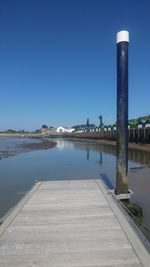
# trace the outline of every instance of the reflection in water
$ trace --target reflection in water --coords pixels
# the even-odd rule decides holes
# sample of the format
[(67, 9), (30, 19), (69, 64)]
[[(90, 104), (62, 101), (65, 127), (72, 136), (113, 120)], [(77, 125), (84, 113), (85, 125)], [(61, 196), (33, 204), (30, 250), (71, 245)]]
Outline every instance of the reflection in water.
[(149, 205), (150, 201), (150, 168), (131, 168), (129, 172), (129, 176), (130, 186), (132, 190), (134, 193), (131, 198), (132, 203), (136, 203), (137, 204), (143, 208), (143, 215), (142, 222), (144, 226), (144, 227), (141, 228), (142, 232), (146, 235), (149, 240), (150, 240), (150, 233), (148, 230), (149, 228), (150, 230), (150, 209)]
[(89, 144), (87, 144), (87, 160), (89, 160), (89, 153), (90, 155), (89, 148)]
[(64, 148), (64, 140), (62, 139), (58, 140), (57, 141), (57, 147), (61, 150), (65, 149)]
[(101, 178), (107, 186), (108, 188), (112, 190), (113, 188), (114, 190), (114, 187), (111, 182), (107, 175), (105, 174), (101, 174)]
[[(81, 149), (82, 146), (82, 149), (87, 150), (88, 147), (88, 154), (90, 149), (90, 151), (95, 151), (99, 152), (99, 151), (103, 152), (107, 154), (114, 155), (115, 157), (116, 153), (116, 147), (112, 145), (102, 144), (90, 143), (89, 142), (87, 146), (87, 144), (83, 142), (74, 142), (74, 147), (77, 149)], [(149, 151), (145, 151), (134, 149), (129, 149), (128, 156), (130, 161), (143, 164), (150, 164), (150, 153)], [(102, 162), (102, 159), (100, 159), (99, 163), (100, 162)], [(100, 156), (100, 158), (102, 157), (102, 153)]]
[(101, 150), (99, 154), (100, 156), (99, 164), (102, 165), (102, 152)]
[[(150, 203), (150, 168), (147, 167), (150, 166), (150, 152), (146, 151), (139, 150), (133, 149), (129, 149), (129, 171), (128, 175), (129, 181), (129, 187), (134, 193), (131, 198), (131, 203), (134, 203), (138, 205), (142, 208), (143, 212), (142, 225), (140, 226), (141, 230), (150, 242), (150, 209), (148, 203)], [(95, 151), (99, 159), (97, 161), (104, 170), (104, 165), (106, 165), (105, 173), (101, 173), (101, 177), (109, 188), (111, 189), (115, 188), (115, 179), (112, 178), (115, 176), (115, 166), (116, 161), (115, 159), (116, 151), (116, 147), (111, 145), (104, 144), (88, 143), (88, 144), (81, 142), (74, 142), (74, 147), (81, 150), (81, 148), (86, 151), (89, 159), (91, 153), (91, 159)], [(108, 174), (106, 170), (110, 168), (110, 156), (106, 164), (106, 159), (104, 156), (108, 156), (109, 155), (114, 155), (113, 167), (114, 166), (114, 171)], [(133, 168), (132, 164), (136, 164)], [(145, 166), (141, 167), (143, 163)], [(138, 164), (140, 164), (139, 166), (138, 168)]]
[[(116, 165), (116, 160), (115, 156), (116, 152), (116, 148), (113, 146), (101, 144), (97, 144), (91, 141), (69, 141), (61, 139), (56, 139), (57, 145), (55, 148), (41, 151), (37, 151), (19, 155), (11, 158), (0, 160), (0, 181), (1, 185), (0, 190), (0, 217), (4, 215), (21, 197), (21, 196), (33, 186), (35, 179), (42, 180), (89, 179), (93, 179), (102, 177), (107, 183), (110, 182), (109, 187), (115, 187)], [(145, 172), (141, 169), (134, 169), (142, 164), (150, 164), (150, 153), (141, 151), (133, 150), (129, 150), (129, 164), (130, 168), (129, 175), (129, 184), (130, 188), (134, 193), (132, 201), (142, 206), (144, 215), (144, 224), (150, 229), (150, 211), (148, 203), (150, 202), (150, 181), (149, 172)], [(146, 232), (145, 235), (149, 236)], [(14, 138), (12, 142), (15, 142)]]
[[(91, 146), (90, 148), (88, 143), (86, 149), (86, 158), (89, 162), (90, 156), (90, 152)], [(103, 154), (101, 150), (99, 153), (99, 160), (98, 158), (97, 163), (99, 163), (100, 166), (102, 166), (102, 154)]]
[(129, 152), (129, 159), (135, 162), (141, 163), (144, 164), (150, 164), (150, 152), (146, 151), (142, 151), (133, 149), (130, 149)]

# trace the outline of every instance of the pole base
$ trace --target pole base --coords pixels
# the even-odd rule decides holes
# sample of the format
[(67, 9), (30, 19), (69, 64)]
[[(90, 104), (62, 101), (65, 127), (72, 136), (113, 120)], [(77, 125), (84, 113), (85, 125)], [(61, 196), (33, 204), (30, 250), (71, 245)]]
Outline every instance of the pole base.
[(116, 199), (121, 200), (125, 200), (130, 199), (130, 198), (133, 193), (134, 192), (129, 189), (127, 194), (120, 194), (116, 195), (115, 192), (115, 190), (109, 190), (109, 193), (115, 196)]

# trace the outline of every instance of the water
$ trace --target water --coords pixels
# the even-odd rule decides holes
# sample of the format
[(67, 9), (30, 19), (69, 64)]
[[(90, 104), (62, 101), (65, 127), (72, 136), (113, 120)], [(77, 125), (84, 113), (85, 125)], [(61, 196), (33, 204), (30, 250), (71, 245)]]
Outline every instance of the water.
[[(4, 216), (17, 202), (34, 184), (36, 180), (53, 180), (76, 179), (93, 179), (102, 177), (106, 177), (106, 181), (110, 184), (115, 187), (116, 167), (115, 147), (107, 145), (95, 144), (97, 143), (91, 141), (87, 142), (79, 141), (69, 141), (60, 139), (56, 139), (57, 143), (57, 146), (51, 149), (45, 150), (39, 150), (26, 153), (18, 154), (15, 156), (3, 159), (0, 162), (0, 185), (1, 183), (0, 192), (0, 217)], [(132, 198), (132, 201), (137, 203), (142, 206), (144, 215), (143, 222), (146, 226), (150, 228), (150, 209), (147, 204), (150, 200), (149, 187), (150, 189), (150, 179), (149, 174), (145, 173), (144, 177), (138, 177), (138, 167), (144, 167), (150, 165), (150, 152), (136, 151), (132, 150), (129, 154), (129, 184), (131, 189), (135, 193)], [(13, 138), (5, 139), (0, 138), (0, 151), (9, 150), (18, 151), (18, 144), (26, 142), (33, 142), (33, 139), (11, 139)], [(149, 233), (143, 229), (144, 234), (150, 239)]]

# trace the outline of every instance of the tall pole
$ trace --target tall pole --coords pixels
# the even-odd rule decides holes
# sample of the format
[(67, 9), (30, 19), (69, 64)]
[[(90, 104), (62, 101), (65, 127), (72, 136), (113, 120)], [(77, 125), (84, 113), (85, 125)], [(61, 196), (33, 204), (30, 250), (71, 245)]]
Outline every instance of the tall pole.
[(128, 169), (128, 53), (129, 35), (128, 31), (121, 31), (117, 33), (117, 151), (116, 174), (116, 194), (123, 194), (128, 193), (128, 179), (127, 175)]
[(89, 131), (89, 119), (87, 119), (87, 131)]
[(100, 124), (100, 129), (103, 125), (102, 118), (102, 115), (99, 116)]

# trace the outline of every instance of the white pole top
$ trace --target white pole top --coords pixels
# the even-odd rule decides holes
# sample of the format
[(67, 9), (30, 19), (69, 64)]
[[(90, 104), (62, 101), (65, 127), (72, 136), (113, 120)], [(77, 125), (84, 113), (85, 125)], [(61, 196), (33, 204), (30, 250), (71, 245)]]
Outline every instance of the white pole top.
[(116, 42), (118, 43), (124, 41), (128, 42), (129, 44), (129, 32), (124, 30), (117, 33), (117, 41)]

